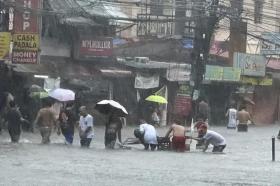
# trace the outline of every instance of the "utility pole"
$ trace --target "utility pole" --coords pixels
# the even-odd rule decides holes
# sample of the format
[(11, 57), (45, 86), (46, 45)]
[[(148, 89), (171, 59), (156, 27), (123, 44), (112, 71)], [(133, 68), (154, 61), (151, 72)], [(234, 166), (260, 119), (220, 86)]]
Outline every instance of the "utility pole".
[(247, 32), (247, 23), (243, 22), (242, 21), (241, 16), (243, 8), (243, 0), (237, 0), (239, 1), (234, 0), (231, 0), (230, 3), (231, 3), (231, 7), (236, 14), (234, 18), (230, 20), (230, 31), (229, 50), (229, 55), (230, 65), (233, 66), (233, 60), (234, 52), (246, 52), (246, 44), (247, 38), (245, 33)]
[(220, 0), (212, 0), (209, 4), (209, 1), (203, 0), (194, 0), (193, 3), (193, 8), (192, 15), (195, 19), (195, 23), (194, 46), (192, 54), (192, 58), (193, 62), (192, 67), (192, 76), (194, 84), (193, 91), (193, 118), (196, 119), (198, 109), (197, 108), (198, 102), (197, 100), (202, 89), (202, 83), (204, 76), (205, 70), (205, 66), (208, 60), (210, 45), (211, 37), (214, 32), (216, 23), (218, 22), (217, 9)]

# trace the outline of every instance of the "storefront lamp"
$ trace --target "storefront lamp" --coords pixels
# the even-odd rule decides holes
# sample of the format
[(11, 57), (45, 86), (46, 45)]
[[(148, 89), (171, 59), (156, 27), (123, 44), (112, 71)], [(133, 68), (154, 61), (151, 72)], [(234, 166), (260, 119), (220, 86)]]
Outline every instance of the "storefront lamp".
[(46, 75), (34, 75), (35, 78), (47, 79), (50, 78)]

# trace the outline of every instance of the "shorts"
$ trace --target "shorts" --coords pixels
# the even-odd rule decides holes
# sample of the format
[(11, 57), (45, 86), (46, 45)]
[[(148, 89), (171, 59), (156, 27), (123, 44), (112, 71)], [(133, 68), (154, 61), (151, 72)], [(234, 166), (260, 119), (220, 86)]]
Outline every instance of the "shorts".
[(186, 146), (185, 143), (186, 137), (184, 136), (173, 136), (172, 141), (172, 146), (173, 150), (181, 152), (183, 152), (186, 150)]
[(212, 152), (223, 152), (223, 151), (226, 146), (227, 145), (220, 145), (218, 146), (214, 146)]
[(81, 138), (80, 141), (81, 147), (85, 147), (89, 148), (90, 146), (90, 144), (92, 140), (92, 138)]
[(238, 132), (247, 132), (248, 130), (248, 125), (246, 124), (239, 124), (237, 127)]
[(42, 139), (41, 143), (44, 144), (49, 144), (50, 142), (50, 137), (52, 129), (49, 127), (40, 127), (40, 133), (42, 137)]

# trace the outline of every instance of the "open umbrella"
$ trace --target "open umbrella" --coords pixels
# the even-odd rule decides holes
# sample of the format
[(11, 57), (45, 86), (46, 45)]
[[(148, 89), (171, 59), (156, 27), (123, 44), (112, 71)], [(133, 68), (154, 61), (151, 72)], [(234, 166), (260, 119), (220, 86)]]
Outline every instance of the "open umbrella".
[(72, 90), (66, 89), (58, 88), (56, 89), (55, 89), (49, 92), (49, 97), (51, 97), (59, 101), (65, 102), (66, 101), (71, 101), (75, 100), (75, 94)]
[(167, 101), (164, 97), (157, 95), (151, 95), (149, 96), (144, 100), (158, 103), (163, 103), (163, 104), (167, 103)]
[(120, 116), (124, 116), (128, 114), (127, 110), (119, 103), (113, 100), (103, 100), (99, 102), (98, 102), (95, 107), (95, 109), (99, 111), (99, 112), (104, 114), (108, 114), (109, 112), (116, 111), (118, 112)]

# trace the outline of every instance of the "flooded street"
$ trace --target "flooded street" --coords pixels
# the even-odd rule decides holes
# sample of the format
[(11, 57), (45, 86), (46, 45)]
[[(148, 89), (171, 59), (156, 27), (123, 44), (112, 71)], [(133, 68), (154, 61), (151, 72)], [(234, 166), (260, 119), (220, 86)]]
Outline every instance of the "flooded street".
[[(27, 185), (48, 185), (52, 186), (57, 185), (85, 185), (116, 186), (133, 185), (137, 186), (172, 185), (203, 185), (207, 186), (212, 185), (280, 185), (280, 141), (276, 139), (276, 162), (271, 162), (271, 136), (276, 135), (279, 129), (278, 125), (266, 127), (250, 127), (248, 133), (238, 133), (234, 130), (228, 130), (223, 127), (212, 127), (211, 129), (220, 133), (227, 139), (227, 146), (225, 150), (225, 154), (213, 154), (209, 152), (205, 153), (192, 149), (191, 152), (181, 153), (168, 152), (164, 151), (148, 152), (142, 151), (143, 147), (139, 145), (135, 145), (131, 150), (117, 149), (119, 150), (105, 150), (103, 143), (104, 128), (98, 126), (95, 130), (96, 136), (89, 149), (80, 149), (77, 134), (73, 146), (67, 146), (63, 144), (63, 137), (52, 134), (52, 144), (48, 145), (39, 145), (40, 139), (39, 134), (23, 133), (20, 144), (13, 144), (9, 143), (9, 135), (4, 131), (0, 136), (0, 185)], [(123, 138), (132, 137), (133, 127), (127, 127), (124, 131)], [(167, 129), (158, 129), (159, 134), (163, 135)]]

